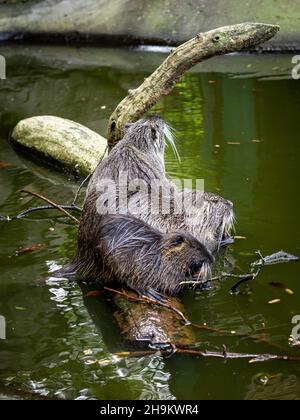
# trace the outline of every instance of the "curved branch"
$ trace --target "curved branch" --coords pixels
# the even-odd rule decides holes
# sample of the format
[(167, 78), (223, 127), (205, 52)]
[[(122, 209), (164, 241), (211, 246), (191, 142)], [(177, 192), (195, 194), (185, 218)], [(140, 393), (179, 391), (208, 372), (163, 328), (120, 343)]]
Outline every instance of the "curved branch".
[(123, 128), (127, 122), (133, 122), (138, 119), (164, 96), (169, 94), (172, 90), (177, 82), (185, 72), (198, 63), (214, 56), (235, 52), (254, 47), (270, 39), (279, 31), (280, 27), (276, 25), (270, 25), (258, 23), (245, 23), (223, 27), (204, 33), (200, 33), (194, 38), (183, 44), (174, 50), (167, 58), (137, 89), (130, 91), (127, 97), (122, 100), (110, 117), (108, 128), (108, 144), (110, 150), (123, 136)]

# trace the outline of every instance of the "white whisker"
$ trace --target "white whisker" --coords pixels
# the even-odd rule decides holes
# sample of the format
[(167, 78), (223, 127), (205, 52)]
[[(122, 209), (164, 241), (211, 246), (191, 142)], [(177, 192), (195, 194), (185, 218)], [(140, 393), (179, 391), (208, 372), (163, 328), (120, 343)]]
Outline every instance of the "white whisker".
[(174, 153), (174, 154), (179, 162), (181, 161), (180, 156), (177, 149), (175, 142), (175, 140), (174, 133), (172, 133), (173, 129), (172, 132), (170, 128), (167, 124), (165, 124), (164, 129), (164, 134), (167, 140), (171, 146)]

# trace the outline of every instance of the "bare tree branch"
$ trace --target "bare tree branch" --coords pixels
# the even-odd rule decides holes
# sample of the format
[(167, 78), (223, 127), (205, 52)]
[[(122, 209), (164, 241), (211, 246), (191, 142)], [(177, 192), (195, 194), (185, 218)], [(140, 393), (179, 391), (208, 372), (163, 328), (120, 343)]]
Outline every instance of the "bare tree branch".
[(204, 33), (200, 33), (194, 38), (176, 48), (167, 58), (137, 89), (130, 91), (127, 97), (122, 100), (110, 117), (108, 128), (108, 145), (110, 150), (123, 136), (123, 130), (126, 123), (135, 121), (138, 119), (164, 96), (169, 94), (183, 74), (196, 64), (215, 56), (235, 52), (254, 47), (270, 39), (279, 31), (280, 27), (275, 25), (270, 25), (258, 23), (243, 23), (235, 25), (223, 27)]
[(79, 220), (73, 216), (66, 210), (59, 205), (45, 197), (35, 192), (30, 191), (25, 189), (22, 189), (21, 192), (23, 192), (38, 198), (46, 202), (50, 205), (62, 212), (65, 216), (69, 217), (74, 223), (79, 224)]

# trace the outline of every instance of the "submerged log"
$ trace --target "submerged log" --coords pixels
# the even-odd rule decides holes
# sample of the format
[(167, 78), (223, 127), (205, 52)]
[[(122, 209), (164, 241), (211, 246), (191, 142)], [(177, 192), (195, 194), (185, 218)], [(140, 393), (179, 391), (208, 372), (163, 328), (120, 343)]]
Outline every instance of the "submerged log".
[[(115, 294), (113, 300), (116, 309), (114, 313), (114, 317), (121, 332), (123, 341), (128, 345), (140, 348), (148, 348), (150, 345), (155, 347), (164, 344), (172, 344), (179, 348), (186, 348), (194, 345), (196, 340), (193, 329), (190, 325), (186, 325), (186, 323), (182, 317), (171, 309), (164, 307), (136, 301), (131, 301), (121, 295)], [(169, 298), (169, 305), (184, 315), (184, 308), (182, 303), (177, 298)], [(135, 298), (135, 294), (131, 292), (126, 292), (126, 294)]]
[(65, 119), (53, 116), (37, 116), (20, 121), (14, 129), (12, 133), (11, 140), (18, 148), (47, 162), (81, 176), (86, 176), (94, 170), (105, 151), (107, 144), (106, 139), (88, 128), (78, 123)]

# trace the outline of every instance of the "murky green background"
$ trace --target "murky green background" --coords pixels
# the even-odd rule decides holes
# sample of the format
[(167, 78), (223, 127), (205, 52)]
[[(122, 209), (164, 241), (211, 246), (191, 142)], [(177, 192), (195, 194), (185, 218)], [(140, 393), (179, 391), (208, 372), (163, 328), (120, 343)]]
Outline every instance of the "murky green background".
[[(300, 369), (297, 363), (272, 362), (261, 364), (249, 364), (245, 361), (227, 361), (176, 356), (170, 359), (157, 356), (111, 362), (104, 366), (88, 365), (88, 360), (110, 358), (111, 352), (123, 349), (110, 308), (101, 297), (84, 297), (78, 285), (48, 280), (50, 270), (71, 258), (76, 240), (76, 227), (66, 224), (52, 212), (9, 223), (0, 222), (0, 312), (7, 319), (7, 340), (0, 340), (0, 383), (49, 397), (90, 399), (140, 399), (257, 399), (261, 398), (300, 399)], [(299, 225), (300, 81), (291, 80), (291, 55), (273, 56), (235, 55), (211, 60), (187, 74), (171, 95), (163, 100), (155, 110), (177, 130), (178, 148), (183, 161), (179, 164), (168, 149), (166, 158), (168, 172), (172, 177), (205, 179), (206, 189), (223, 195), (234, 202), (237, 219), (237, 234), (248, 238), (231, 247), (230, 256), (237, 272), (247, 272), (249, 263), (255, 259), (254, 251), (260, 249), (265, 255), (282, 249), (300, 255)], [(65, 203), (70, 202), (76, 189), (76, 180), (30, 160), (15, 152), (8, 142), (9, 132), (20, 119), (35, 115), (51, 114), (76, 120), (104, 135), (109, 115), (128, 89), (136, 87), (165, 56), (160, 52), (60, 47), (1, 47), (0, 52), (7, 60), (7, 79), (0, 82), (0, 214), (12, 215), (37, 203), (35, 199), (22, 197), (19, 191), (25, 187)], [(264, 326), (269, 339), (282, 345), (288, 350), (288, 339), (292, 329), (291, 318), (300, 312), (299, 298), (300, 292), (299, 264), (293, 263), (266, 267), (249, 291), (234, 297), (228, 294), (234, 280), (226, 281), (205, 293), (185, 292), (182, 296), (189, 318), (195, 322), (245, 333), (259, 333)], [(225, 343), (230, 351), (275, 352), (270, 346), (235, 337), (221, 337), (211, 333), (196, 332), (198, 341), (205, 348), (217, 350)], [(39, 243), (44, 246), (35, 252), (16, 256), (16, 249)], [(295, 295), (270, 286), (269, 282), (283, 282)], [(271, 305), (267, 302), (280, 298), (280, 303)]]

